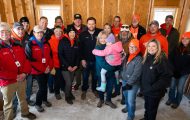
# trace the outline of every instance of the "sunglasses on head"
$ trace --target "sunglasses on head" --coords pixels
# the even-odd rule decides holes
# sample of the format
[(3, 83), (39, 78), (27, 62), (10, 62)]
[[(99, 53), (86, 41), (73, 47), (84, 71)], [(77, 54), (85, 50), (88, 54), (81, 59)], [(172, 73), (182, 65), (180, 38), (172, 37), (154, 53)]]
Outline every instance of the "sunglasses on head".
[(127, 25), (124, 26), (123, 24), (121, 28), (125, 28), (128, 29), (130, 27)]

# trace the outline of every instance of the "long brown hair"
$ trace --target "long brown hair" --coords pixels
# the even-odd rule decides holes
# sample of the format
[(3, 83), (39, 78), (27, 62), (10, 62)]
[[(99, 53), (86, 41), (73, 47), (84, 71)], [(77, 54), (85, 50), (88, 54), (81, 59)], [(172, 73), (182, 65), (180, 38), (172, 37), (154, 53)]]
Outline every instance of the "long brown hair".
[[(190, 54), (190, 42), (189, 43), (188, 46), (185, 47), (182, 42), (182, 40), (181, 40), (178, 47), (179, 52), (182, 53)], [(189, 42), (190, 40), (190, 38), (186, 38), (189, 39)], [(183, 37), (182, 39), (184, 39)]]
[(155, 39), (150, 40), (148, 43), (147, 42), (145, 53), (143, 57), (144, 58), (142, 62), (144, 64), (147, 58), (148, 54), (148, 45), (152, 42), (154, 42), (157, 46), (158, 51), (156, 53), (154, 59), (154, 63), (153, 61), (154, 64), (158, 63), (161, 59), (163, 54), (162, 53), (161, 46), (159, 41)]

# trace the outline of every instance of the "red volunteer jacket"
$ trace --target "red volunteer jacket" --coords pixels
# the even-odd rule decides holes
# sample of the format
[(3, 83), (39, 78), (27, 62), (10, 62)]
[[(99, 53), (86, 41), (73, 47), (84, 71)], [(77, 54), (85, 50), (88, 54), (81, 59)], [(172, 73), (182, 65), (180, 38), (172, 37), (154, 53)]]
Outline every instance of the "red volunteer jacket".
[[(6, 86), (13, 83), (17, 82), (16, 78), (18, 77), (16, 76), (22, 73), (26, 73), (27, 74), (31, 72), (31, 66), (29, 62), (26, 58), (24, 50), (20, 45), (13, 42), (13, 40), (11, 40), (11, 44), (10, 46), (6, 45), (3, 41), (0, 40), (0, 86)], [(17, 62), (17, 66), (16, 64)], [(21, 65), (18, 65), (19, 64)]]
[[(43, 44), (43, 49), (40, 48), (37, 43), (33, 40), (31, 41), (29, 41), (26, 45), (26, 49), (25, 47), (26, 54), (28, 58), (29, 59), (32, 66), (32, 70), (31, 74), (33, 75), (37, 75), (42, 74), (44, 73), (48, 65), (50, 67), (50, 71), (53, 67), (53, 62), (52, 58), (51, 51), (50, 47), (47, 41), (46, 40)], [(45, 59), (45, 61), (42, 60)]]

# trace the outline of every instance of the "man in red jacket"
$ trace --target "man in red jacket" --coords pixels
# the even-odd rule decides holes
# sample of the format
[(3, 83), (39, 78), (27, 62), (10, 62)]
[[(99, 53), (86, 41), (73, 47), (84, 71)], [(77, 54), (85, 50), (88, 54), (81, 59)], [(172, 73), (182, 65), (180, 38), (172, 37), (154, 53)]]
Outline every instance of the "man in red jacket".
[(31, 71), (32, 76), (36, 79), (38, 83), (39, 89), (36, 96), (36, 103), (35, 108), (36, 108), (38, 112), (43, 112), (44, 110), (43, 106), (42, 108), (42, 103), (46, 105), (46, 107), (51, 107), (52, 105), (47, 99), (47, 83), (50, 71), (52, 70), (53, 66), (53, 62), (51, 54), (51, 50), (48, 42), (44, 37), (44, 31), (42, 27), (38, 25), (36, 25), (33, 29), (33, 35), (30, 39), (30, 41), (26, 44), (25, 51), (28, 58), (32, 67), (32, 73)]
[(9, 25), (7, 23), (1, 22), (0, 25), (0, 67), (1, 65), (0, 74), (0, 83), (1, 91), (3, 95), (4, 103), (4, 114), (5, 120), (12, 120), (13, 118), (13, 104), (12, 100), (15, 94), (16, 92), (16, 94), (19, 99), (19, 101), (21, 109), (21, 116), (24, 117), (31, 119), (35, 119), (36, 117), (35, 115), (29, 112), (29, 109), (26, 100), (25, 88), (26, 86), (26, 81), (25, 79), (27, 74), (31, 72), (31, 67), (29, 62), (26, 58), (24, 51), (20, 44), (15, 43), (11, 38), (11, 33)]

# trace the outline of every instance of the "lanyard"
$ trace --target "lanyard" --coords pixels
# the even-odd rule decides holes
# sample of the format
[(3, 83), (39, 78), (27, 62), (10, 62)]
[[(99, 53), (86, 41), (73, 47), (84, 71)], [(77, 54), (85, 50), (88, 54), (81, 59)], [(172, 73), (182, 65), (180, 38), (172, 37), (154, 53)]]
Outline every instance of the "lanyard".
[(12, 48), (12, 45), (8, 46), (10, 45), (6, 45), (7, 48), (9, 48), (9, 50), (12, 54), (13, 58), (18, 69), (18, 74), (20, 70), (21, 69), (19, 69), (21, 65), (19, 61), (17, 60), (14, 52)]
[(35, 39), (34, 39), (37, 44), (40, 48), (42, 52), (42, 58), (44, 58), (44, 47), (42, 39), (40, 42)]

